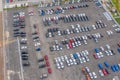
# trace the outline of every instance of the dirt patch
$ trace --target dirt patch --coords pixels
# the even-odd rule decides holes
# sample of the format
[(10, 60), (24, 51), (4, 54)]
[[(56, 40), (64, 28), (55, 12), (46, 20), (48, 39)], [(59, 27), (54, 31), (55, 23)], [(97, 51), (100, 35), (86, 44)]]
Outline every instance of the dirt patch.
[(3, 40), (3, 30), (2, 17), (2, 12), (0, 12), (0, 80), (4, 80), (3, 67), (4, 66), (3, 61), (3, 57), (2, 48), (3, 50), (2, 46), (3, 42), (2, 44)]

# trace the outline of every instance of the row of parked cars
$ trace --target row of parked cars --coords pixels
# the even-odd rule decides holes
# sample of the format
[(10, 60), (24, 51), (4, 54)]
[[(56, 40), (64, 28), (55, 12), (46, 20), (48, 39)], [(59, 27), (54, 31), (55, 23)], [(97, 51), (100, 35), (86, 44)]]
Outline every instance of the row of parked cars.
[(43, 9), (45, 10), (41, 9), (38, 10), (39, 14), (39, 15), (43, 16), (49, 14), (47, 15), (51, 14), (49, 15), (54, 14), (58, 14), (63, 13), (67, 10), (75, 9), (82, 8), (86, 8), (90, 6), (87, 4), (81, 4), (83, 5), (79, 4), (81, 5), (75, 5), (67, 6), (63, 7), (59, 6), (57, 8), (53, 9), (54, 8), (50, 9)]
[(97, 33), (93, 34), (89, 34), (81, 36), (77, 36), (67, 39), (62, 39), (59, 43), (58, 40), (56, 40), (52, 43), (54, 44), (50, 44), (50, 51), (56, 51), (63, 50), (63, 47), (66, 47), (66, 49), (70, 49), (83, 45), (87, 45), (88, 44), (87, 40), (90, 39), (91, 40), (92, 39), (96, 41), (94, 42), (98, 42), (98, 39), (102, 38), (104, 36), (100, 33)]
[(118, 48), (117, 49), (120, 54), (120, 42), (117, 43)]
[(36, 51), (40, 51), (41, 50), (40, 45), (41, 45), (40, 40), (38, 33), (39, 32), (36, 24), (33, 24), (33, 31), (35, 32), (32, 32), (32, 38), (34, 43), (35, 49)]
[[(97, 74), (95, 72), (91, 72), (89, 68), (87, 66), (82, 68), (82, 72), (84, 73), (87, 78), (87, 80), (92, 80), (97, 79)], [(88, 79), (89, 78), (91, 79)]]
[(48, 75), (49, 74), (52, 74), (52, 70), (50, 66), (49, 59), (48, 55), (44, 55), (44, 57), (39, 59), (38, 61), (39, 63), (39, 67), (40, 69), (45, 68), (47, 67), (47, 71), (48, 73), (47, 75), (47, 73), (43, 73), (40, 77), (40, 79), (44, 79), (48, 77)]
[(88, 58), (89, 52), (86, 50), (82, 50), (84, 51), (76, 52), (75, 53), (68, 55), (70, 56), (65, 55), (58, 57), (54, 58), (54, 59), (57, 69), (64, 69), (65, 67), (65, 62), (68, 67), (70, 66), (82, 64), (90, 61), (89, 56)]
[[(55, 35), (61, 36), (66, 35), (75, 34), (76, 33), (89, 32), (93, 30), (100, 29), (101, 28), (105, 28), (105, 26), (99, 25), (98, 27), (98, 24), (90, 26), (80, 26), (80, 24), (75, 24), (77, 25), (70, 25), (70, 27), (64, 30), (60, 30), (59, 28), (50, 28), (48, 29), (46, 34), (45, 34), (47, 38), (55, 37)], [(108, 35), (112, 35), (114, 33), (110, 30), (108, 31), (106, 31)], [(99, 23), (102, 24), (104, 23)]]
[(29, 53), (27, 51), (27, 42), (26, 33), (24, 29), (26, 25), (25, 24), (25, 12), (16, 12), (14, 13), (13, 14), (13, 24), (14, 30), (13, 28), (14, 33), (14, 37), (19, 37), (20, 41), (19, 39), (20, 46), (21, 56), (22, 61), (22, 65), (25, 67), (30, 66), (29, 57)]
[(110, 70), (109, 72), (110, 68), (113, 72), (117, 72), (120, 71), (120, 64), (114, 64), (110, 65), (107, 61), (104, 61), (105, 68), (101, 63), (98, 64), (99, 70), (100, 68), (99, 72), (100, 76), (106, 76), (110, 74)]
[(25, 13), (23, 12), (15, 12), (13, 15), (13, 29), (14, 27), (13, 32), (14, 37), (26, 37), (26, 32), (20, 30), (24, 28), (25, 28), (25, 20), (24, 16), (25, 18)]
[(112, 27), (116, 29), (114, 30), (118, 33), (120, 33), (120, 26), (116, 24), (112, 25)]
[[(96, 48), (94, 49), (95, 53), (94, 52), (93, 56), (95, 59), (103, 58), (105, 53), (106, 56), (110, 56), (115, 55), (115, 53), (111, 48), (109, 44), (106, 44), (105, 47), (101, 46), (100, 48)], [(105, 50), (106, 49), (108, 50)]]
[(52, 22), (56, 24), (58, 24), (58, 23), (60, 20), (64, 22), (65, 23), (67, 23), (79, 21), (88, 21), (89, 19), (89, 17), (84, 13), (81, 13), (77, 14), (71, 14), (62, 16), (58, 16), (50, 17), (43, 18), (43, 22), (44, 26), (50, 26)]

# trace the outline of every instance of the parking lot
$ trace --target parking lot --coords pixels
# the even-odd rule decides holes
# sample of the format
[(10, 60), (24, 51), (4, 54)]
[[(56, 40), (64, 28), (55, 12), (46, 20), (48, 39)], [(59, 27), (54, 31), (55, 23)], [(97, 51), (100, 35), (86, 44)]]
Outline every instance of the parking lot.
[[(119, 42), (120, 34), (115, 32), (115, 27), (111, 26), (115, 24), (114, 21), (110, 21), (106, 19), (106, 17), (102, 13), (106, 11), (101, 7), (95, 6), (95, 2), (86, 2), (82, 3), (77, 3), (71, 5), (82, 5), (86, 4), (89, 6), (87, 7), (81, 7), (81, 8), (65, 10), (63, 13), (53, 14), (47, 14), (41, 17), (38, 11), (41, 10), (47, 9), (47, 10), (59, 8), (59, 6), (49, 7), (45, 8), (41, 8), (31, 7), (26, 9), (14, 10), (10, 10), (5, 12), (6, 16), (5, 16), (8, 20), (4, 31), (8, 31), (10, 35), (8, 39), (6, 40), (11, 41), (13, 41), (6, 46), (6, 52), (8, 61), (7, 64), (7, 69), (15, 72), (15, 74), (11, 74), (11, 80), (20, 80), (19, 74), (25, 80), (40, 80), (40, 76), (43, 74), (47, 74), (47, 78), (44, 79), (47, 80), (85, 80), (85, 76), (82, 71), (83, 66), (84, 67), (88, 67), (89, 68), (91, 72), (95, 72), (98, 78), (94, 80), (110, 80), (115, 76), (119, 76), (120, 78), (120, 72), (118, 71), (114, 72), (109, 68), (104, 67), (111, 73), (106, 76), (100, 76), (99, 71), (100, 70), (98, 66), (99, 63), (104, 64), (105, 61), (109, 62), (110, 65), (117, 64), (119, 64), (120, 60), (119, 56), (120, 56), (119, 52), (117, 50), (118, 47), (117, 44)], [(20, 32), (26, 33), (26, 37), (22, 37), (19, 34), (17, 38), (16, 38), (14, 34), (13, 35), (15, 27), (13, 27), (13, 14), (16, 12), (25, 12), (25, 28), (20, 29)], [(54, 23), (55, 16), (59, 16), (64, 17), (67, 15), (75, 15), (81, 14), (85, 14), (88, 18), (90, 20), (74, 20), (74, 17), (70, 22), (70, 20), (65, 22), (65, 18), (59, 20), (56, 18), (57, 24), (56, 22)], [(90, 60), (84, 60), (79, 63), (78, 61), (77, 65), (71, 55), (72, 54), (80, 52), (86, 50), (90, 53), (88, 55), (84, 55)], [(22, 52), (27, 52), (29, 56), (28, 55), (27, 60), (23, 60), (23, 57), (22, 60), (22, 64), (27, 61), (31, 64), (26, 66), (21, 66), (21, 59)], [(95, 53), (94, 49), (96, 48), (100, 48), (100, 52), (102, 52), (103, 57), (98, 57), (98, 59), (94, 59), (93, 54)], [(43, 23), (44, 18), (45, 19), (49, 19), (49, 17), (52, 19), (53, 17), (53, 21), (51, 20), (49, 25), (45, 26)], [(65, 55), (69, 58), (62, 61), (62, 60), (59, 61), (60, 60), (56, 57), (60, 57)], [(96, 21), (101, 23), (101, 24), (105, 26), (106, 27), (92, 27), (96, 25), (97, 25)], [(109, 49), (114, 51), (115, 54), (110, 54), (112, 55), (106, 54), (108, 53), (104, 51), (110, 50)], [(23, 44), (22, 44), (18, 42), (24, 39), (26, 39), (27, 43)], [(56, 59), (57, 59), (59, 63), (63, 63), (59, 65), (65, 65), (62, 67), (58, 68)], [(81, 32), (80, 31), (78, 26), (78, 28), (74, 27), (79, 24), (81, 28), (82, 26), (83, 28)], [(58, 29), (55, 33), (55, 31), (51, 32), (51, 31), (47, 29), (52, 29), (54, 28), (58, 28)], [(79, 36), (84, 38), (84, 39), (76, 41), (74, 39), (79, 37)], [(98, 38), (91, 38), (85, 37), (89, 35), (93, 35), (93, 36)], [(71, 42), (64, 45), (61, 41)], [(65, 5), (61, 6), (63, 7), (67, 6), (65, 7), (72, 6), (69, 4)], [(44, 57), (46, 59), (42, 61), (37, 61)], [(110, 47), (111, 48), (106, 48), (107, 43)], [(44, 68), (39, 66), (46, 64)], [(65, 32), (66, 29), (66, 34), (60, 33), (63, 31)], [(22, 69), (23, 67), (23, 74), (20, 74)], [(33, 16), (32, 13), (30, 16), (30, 11), (33, 11)], [(103, 46), (104, 50), (103, 50), (99, 47)], [(73, 29), (73, 32), (68, 31), (67, 29), (71, 30), (72, 31)], [(47, 31), (48, 31), (48, 36), (46, 35)], [(88, 28), (86, 30), (84, 27)], [(111, 31), (113, 33), (108, 33)], [(45, 57), (46, 54), (48, 58)], [(35, 34), (33, 33), (38, 32)], [(84, 53), (79, 53), (81, 54), (85, 53), (83, 52)], [(50, 49), (51, 46), (51, 51)], [(71, 64), (70, 62), (71, 59)]]

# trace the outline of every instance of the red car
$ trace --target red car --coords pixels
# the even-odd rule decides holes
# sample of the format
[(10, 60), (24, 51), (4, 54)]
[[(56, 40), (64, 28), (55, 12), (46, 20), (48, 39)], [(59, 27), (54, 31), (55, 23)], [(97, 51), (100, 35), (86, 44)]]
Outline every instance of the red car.
[(70, 43), (68, 44), (70, 49), (73, 48), (72, 44)]
[(96, 53), (94, 53), (93, 56), (95, 59), (98, 59), (98, 57)]
[(46, 66), (49, 67), (50, 65), (50, 64), (47, 60), (46, 62)]
[(46, 60), (48, 60), (48, 55), (45, 55), (44, 58)]
[(120, 42), (116, 45), (118, 45), (119, 48), (120, 46)]
[(106, 70), (107, 69), (103, 69), (102, 71), (105, 76), (109, 75), (108, 74)]
[(53, 73), (52, 72), (52, 69), (50, 68), (47, 69), (49, 74)]
[(69, 39), (69, 42), (72, 43), (74, 42), (73, 39)]

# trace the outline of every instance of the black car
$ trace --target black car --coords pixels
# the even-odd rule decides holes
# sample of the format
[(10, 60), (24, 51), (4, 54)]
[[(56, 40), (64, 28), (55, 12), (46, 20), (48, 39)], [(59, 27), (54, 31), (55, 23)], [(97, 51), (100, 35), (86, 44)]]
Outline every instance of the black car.
[(41, 58), (37, 61), (39, 62), (43, 62), (44, 60), (44, 58)]
[(37, 35), (39, 33), (35, 32), (33, 33), (31, 34), (33, 35)]
[(45, 68), (47, 66), (44, 64), (40, 65), (39, 64), (39, 68)]
[(14, 34), (14, 38), (15, 37), (21, 36), (18, 34)]
[(30, 62), (28, 61), (24, 62), (21, 64), (24, 66), (30, 66)]
[(26, 37), (26, 34), (21, 34), (20, 36), (22, 37)]
[(23, 57), (22, 55), (22, 60), (28, 60), (28, 55), (27, 57)]
[(19, 34), (18, 30), (17, 32), (14, 32), (14, 34)]
[(21, 57), (28, 57), (30, 55), (26, 54), (22, 54)]
[(20, 34), (26, 34), (26, 32), (20, 32)]
[(19, 29), (15, 29), (12, 31), (19, 31)]
[(34, 39), (38, 39), (40, 37), (37, 36), (35, 37), (32, 38)]
[(25, 26), (20, 26), (20, 28), (25, 28)]
[(50, 50), (51, 52), (55, 50), (54, 49), (53, 47), (50, 47)]

